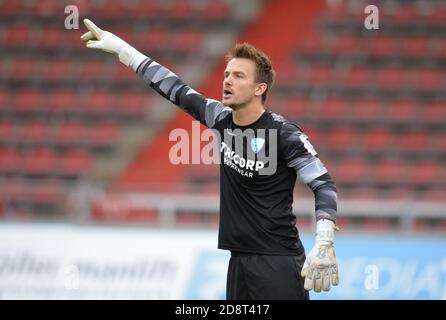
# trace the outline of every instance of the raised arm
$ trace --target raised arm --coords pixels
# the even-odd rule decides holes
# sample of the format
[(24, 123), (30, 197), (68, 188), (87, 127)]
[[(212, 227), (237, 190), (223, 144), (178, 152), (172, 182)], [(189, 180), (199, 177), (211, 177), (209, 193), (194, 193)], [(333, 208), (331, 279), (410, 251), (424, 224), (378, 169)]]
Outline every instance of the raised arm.
[(112, 33), (101, 29), (88, 19), (84, 19), (84, 23), (89, 31), (82, 35), (81, 39), (87, 42), (87, 47), (102, 50), (117, 55), (120, 61), (134, 71), (158, 93), (178, 106), (197, 120), (209, 127), (212, 128), (217, 120), (232, 111), (230, 108), (224, 106), (221, 102), (207, 98), (197, 92), (185, 84), (178, 76), (168, 69), (159, 64), (140, 52), (123, 40)]

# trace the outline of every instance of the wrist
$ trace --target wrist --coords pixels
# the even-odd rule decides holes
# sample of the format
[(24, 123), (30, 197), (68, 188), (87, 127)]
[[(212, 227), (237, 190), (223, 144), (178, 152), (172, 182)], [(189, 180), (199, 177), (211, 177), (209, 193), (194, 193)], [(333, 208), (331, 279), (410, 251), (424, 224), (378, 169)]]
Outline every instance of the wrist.
[(146, 56), (128, 44), (125, 44), (121, 49), (118, 55), (120, 62), (131, 68), (136, 72), (136, 70), (141, 63), (146, 59), (147, 59), (147, 56)]
[(316, 241), (317, 244), (328, 245), (332, 245), (334, 242), (334, 232), (336, 228), (334, 222), (330, 220), (326, 219), (322, 219), (317, 221), (316, 226), (316, 233), (315, 237)]

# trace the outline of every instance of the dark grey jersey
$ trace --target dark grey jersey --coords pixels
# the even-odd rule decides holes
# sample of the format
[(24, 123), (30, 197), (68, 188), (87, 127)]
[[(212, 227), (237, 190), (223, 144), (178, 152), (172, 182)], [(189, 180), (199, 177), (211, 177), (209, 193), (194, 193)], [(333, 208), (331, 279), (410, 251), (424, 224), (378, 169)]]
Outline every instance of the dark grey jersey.
[(215, 100), (208, 99), (186, 85), (172, 72), (152, 60), (148, 59), (138, 68), (138, 73), (152, 88), (188, 113), (194, 118), (215, 131), (219, 137), (220, 163), (220, 207), (219, 248), (234, 251), (278, 255), (298, 255), (303, 249), (296, 226), (296, 218), (292, 210), (294, 185), (297, 176), (315, 192), (316, 219), (326, 218), (336, 221), (337, 194), (336, 188), (327, 171), (307, 137), (297, 125), (289, 122), (281, 116), (269, 111), (264, 112), (255, 122), (247, 126), (238, 126), (233, 122), (232, 109)]

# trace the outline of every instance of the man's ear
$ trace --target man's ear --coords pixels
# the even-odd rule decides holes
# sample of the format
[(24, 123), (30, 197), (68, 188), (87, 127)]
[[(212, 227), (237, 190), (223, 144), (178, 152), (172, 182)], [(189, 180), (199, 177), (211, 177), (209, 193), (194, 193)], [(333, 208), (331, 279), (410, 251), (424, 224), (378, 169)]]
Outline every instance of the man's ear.
[(265, 83), (259, 83), (256, 85), (255, 94), (257, 96), (262, 96), (263, 94), (267, 89), (267, 84)]

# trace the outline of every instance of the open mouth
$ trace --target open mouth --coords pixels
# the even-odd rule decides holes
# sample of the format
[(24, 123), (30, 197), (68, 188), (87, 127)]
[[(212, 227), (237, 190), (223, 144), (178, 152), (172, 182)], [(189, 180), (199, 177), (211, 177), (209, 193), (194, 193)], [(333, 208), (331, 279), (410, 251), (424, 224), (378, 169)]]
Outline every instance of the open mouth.
[(225, 89), (224, 89), (223, 93), (223, 97), (226, 99), (231, 97), (233, 94), (231, 90)]

